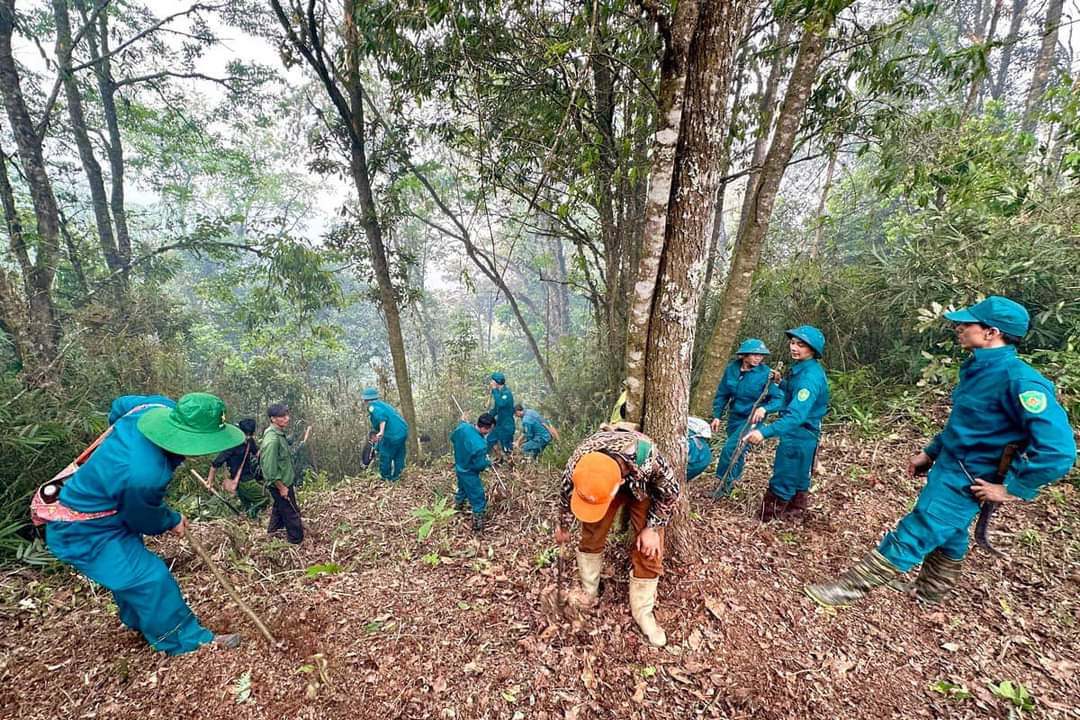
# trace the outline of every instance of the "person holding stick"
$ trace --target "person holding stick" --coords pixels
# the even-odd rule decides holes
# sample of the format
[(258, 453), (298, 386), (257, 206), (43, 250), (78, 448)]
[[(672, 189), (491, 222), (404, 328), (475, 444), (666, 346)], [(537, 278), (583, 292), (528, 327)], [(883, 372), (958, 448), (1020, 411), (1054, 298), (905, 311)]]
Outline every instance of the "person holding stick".
[(454, 510), (463, 511), (467, 500), (470, 505), (473, 515), (473, 530), (479, 533), (484, 530), (487, 503), (485, 489), (479, 474), (492, 464), (487, 455), (488, 447), (486, 438), (496, 425), (495, 418), (488, 413), (482, 413), (477, 419), (475, 426), (469, 423), (466, 415), (462, 413), (461, 420), (450, 436), (455, 462), (454, 467), (457, 480), (457, 486)]
[(82, 464), (75, 463), (36, 493), (30, 507), (35, 524), (46, 523), (46, 542), (54, 556), (112, 592), (121, 622), (142, 634), (153, 649), (174, 655), (190, 652), (209, 642), (231, 649), (240, 644), (239, 634), (216, 635), (201, 625), (184, 600), (179, 587), (163, 560), (145, 547), (142, 536), (171, 532), (183, 538), (188, 528), (188, 519), (165, 504), (167, 485), (186, 457), (216, 453), (243, 442), (243, 431), (225, 422), (225, 405), (218, 397), (204, 393), (190, 393), (175, 401), (163, 396), (122, 396), (113, 401), (108, 418), (110, 426)]
[(742, 441), (746, 433), (765, 418), (767, 414), (779, 411), (783, 406), (784, 398), (771, 369), (763, 362), (770, 353), (764, 342), (756, 338), (748, 338), (742, 342), (736, 352), (736, 358), (727, 366), (714, 395), (711, 431), (719, 432), (722, 416), (727, 413), (727, 438), (717, 463), (716, 474), (720, 481), (712, 496), (718, 499), (729, 496), (740, 477), (744, 466), (746, 443)]

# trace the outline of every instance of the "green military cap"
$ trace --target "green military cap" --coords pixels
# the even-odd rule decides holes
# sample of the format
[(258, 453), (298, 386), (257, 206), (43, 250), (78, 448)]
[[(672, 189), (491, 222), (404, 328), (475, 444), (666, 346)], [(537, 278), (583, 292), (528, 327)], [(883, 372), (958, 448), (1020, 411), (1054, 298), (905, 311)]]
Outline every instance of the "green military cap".
[(506, 381), (506, 378), (503, 372), (496, 371), (496, 372), (491, 373), (490, 378), (495, 382), (500, 385), (504, 385)]
[(762, 340), (755, 338), (748, 338), (741, 343), (736, 352), (737, 355), (752, 354), (769, 355), (770, 351)]

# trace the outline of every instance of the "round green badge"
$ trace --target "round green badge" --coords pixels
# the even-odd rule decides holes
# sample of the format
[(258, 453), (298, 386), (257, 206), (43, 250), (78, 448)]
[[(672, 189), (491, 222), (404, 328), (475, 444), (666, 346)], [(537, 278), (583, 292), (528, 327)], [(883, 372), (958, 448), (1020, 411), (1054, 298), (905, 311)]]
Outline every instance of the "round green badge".
[(811, 394), (809, 390), (805, 388), (798, 390), (797, 397), (797, 401), (804, 402), (809, 399)]
[(1047, 398), (1044, 392), (1034, 390), (1022, 392), (1019, 396), (1022, 406), (1029, 412), (1033, 414), (1038, 414), (1044, 411), (1047, 406)]

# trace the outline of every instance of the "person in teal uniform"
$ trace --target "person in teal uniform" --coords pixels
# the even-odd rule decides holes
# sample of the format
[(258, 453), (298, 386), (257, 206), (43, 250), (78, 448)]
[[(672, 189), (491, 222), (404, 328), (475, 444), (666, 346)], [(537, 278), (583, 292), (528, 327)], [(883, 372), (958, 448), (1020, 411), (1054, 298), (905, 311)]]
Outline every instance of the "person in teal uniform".
[(477, 532), (482, 532), (485, 525), (486, 501), (485, 490), (479, 474), (491, 465), (487, 456), (488, 446), (485, 437), (490, 435), (496, 424), (495, 418), (490, 413), (482, 413), (477, 419), (475, 425), (470, 424), (464, 415), (450, 437), (454, 452), (457, 487), (455, 499), (455, 509), (463, 512), (466, 500), (471, 507), (473, 515), (473, 529)]
[(112, 592), (121, 622), (142, 634), (153, 649), (174, 655), (190, 652), (209, 642), (231, 648), (239, 644), (239, 635), (215, 635), (198, 621), (183, 598), (179, 587), (163, 560), (144, 546), (143, 536), (170, 532), (183, 537), (189, 520), (164, 502), (168, 483), (186, 456), (200, 456), (220, 452), (244, 442), (244, 432), (225, 421), (225, 404), (213, 395), (193, 392), (175, 401), (163, 396), (122, 396), (113, 401), (108, 418), (111, 430), (82, 466), (63, 482), (55, 505), (66, 519), (49, 521), (46, 526), (46, 544), (57, 558)]
[(711, 429), (709, 423), (699, 417), (689, 417), (687, 430), (688, 440), (687, 471), (687, 481), (692, 480), (704, 472), (712, 461), (712, 452), (709, 442), (711, 435)]
[(780, 386), (784, 396), (779, 418), (747, 433), (747, 442), (756, 445), (771, 437), (780, 437), (774, 461), (773, 473), (762, 502), (760, 518), (764, 523), (780, 516), (793, 516), (804, 512), (809, 506), (809, 492), (812, 472), (820, 435), (821, 422), (828, 409), (829, 389), (825, 373), (819, 361), (825, 350), (824, 334), (814, 326), (804, 325), (786, 331), (793, 366), (787, 378)]
[(373, 437), (378, 450), (379, 470), (382, 479), (392, 482), (397, 481), (405, 467), (409, 426), (395, 408), (380, 399), (378, 390), (370, 387), (363, 390), (361, 397), (367, 406)]
[[(764, 342), (756, 338), (748, 338), (742, 342), (736, 352), (736, 358), (727, 366), (714, 395), (711, 431), (719, 432), (723, 415), (727, 412), (727, 438), (717, 463), (716, 476), (723, 479), (723, 484), (714, 491), (713, 498), (727, 497), (741, 476), (745, 462), (745, 443), (738, 457), (734, 458), (741, 434), (751, 426), (760, 423), (768, 413), (778, 412), (784, 405), (784, 397), (778, 385), (773, 381), (771, 368), (763, 362), (770, 353)], [(762, 402), (754, 407), (764, 391), (765, 396)]]
[(490, 375), (491, 401), (489, 412), (495, 419), (495, 426), (492, 432), (488, 434), (486, 440), (489, 450), (497, 445), (501, 447), (503, 454), (508, 456), (512, 452), (515, 432), (515, 402), (512, 392), (506, 385), (506, 379), (504, 373), (496, 371)]
[(516, 404), (515, 409), (515, 416), (521, 419), (523, 440), (521, 447), (522, 451), (526, 458), (535, 461), (547, 446), (554, 439), (558, 440), (558, 431), (539, 412), (531, 408), (526, 408), (521, 404)]
[[(927, 474), (927, 481), (913, 508), (873, 551), (835, 581), (806, 587), (807, 595), (826, 606), (846, 605), (920, 563), (921, 569), (912, 589), (919, 601), (939, 603), (955, 584), (968, 548), (968, 529), (983, 504), (1035, 499), (1041, 487), (1062, 478), (1076, 461), (1076, 443), (1066, 412), (1057, 401), (1055, 385), (1017, 356), (1017, 345), (1029, 329), (1029, 314), (1023, 306), (1002, 296), (991, 296), (967, 308), (944, 314), (953, 324), (958, 345), (972, 353), (960, 367), (958, 383), (952, 394), (952, 410), (944, 428), (923, 450), (910, 458), (906, 470), (911, 477)], [(1016, 454), (1004, 477), (992, 482), (1007, 446), (1015, 447)]]

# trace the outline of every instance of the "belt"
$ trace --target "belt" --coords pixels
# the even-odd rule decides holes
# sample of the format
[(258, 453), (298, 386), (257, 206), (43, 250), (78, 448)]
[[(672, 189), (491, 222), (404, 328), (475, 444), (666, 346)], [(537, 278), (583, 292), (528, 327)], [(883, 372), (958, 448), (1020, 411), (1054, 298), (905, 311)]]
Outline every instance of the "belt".
[(46, 502), (39, 489), (34, 495), (31, 504), (31, 520), (35, 526), (40, 526), (50, 522), (79, 522), (111, 516), (117, 514), (117, 509), (87, 513), (68, 508), (58, 501)]

